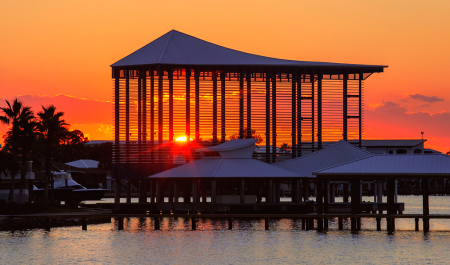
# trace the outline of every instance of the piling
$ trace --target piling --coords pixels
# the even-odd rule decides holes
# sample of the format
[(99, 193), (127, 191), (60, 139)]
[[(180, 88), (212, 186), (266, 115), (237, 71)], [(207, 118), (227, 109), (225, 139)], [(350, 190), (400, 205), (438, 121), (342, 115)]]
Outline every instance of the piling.
[(343, 230), (343, 219), (344, 218), (340, 217), (338, 219), (338, 230)]
[(154, 220), (154, 230), (160, 230), (160, 221), (159, 217), (155, 217)]
[(51, 229), (51, 219), (49, 218), (45, 218), (45, 229), (46, 231), (50, 231)]
[(415, 231), (419, 231), (419, 218), (415, 218)]
[(233, 225), (232, 224), (232, 218), (228, 218), (228, 229), (231, 230), (232, 230)]
[(381, 218), (376, 218), (377, 231), (381, 231)]
[(117, 217), (118, 226), (118, 230), (123, 230), (124, 228), (124, 221), (123, 217), (119, 217), (118, 219)]
[(87, 220), (84, 216), (82, 219), (81, 217), (82, 229), (84, 231), (88, 230), (87, 229)]
[(196, 230), (196, 218), (191, 218), (191, 228), (192, 230)]
[(267, 218), (265, 218), (265, 230), (269, 230), (269, 219)]

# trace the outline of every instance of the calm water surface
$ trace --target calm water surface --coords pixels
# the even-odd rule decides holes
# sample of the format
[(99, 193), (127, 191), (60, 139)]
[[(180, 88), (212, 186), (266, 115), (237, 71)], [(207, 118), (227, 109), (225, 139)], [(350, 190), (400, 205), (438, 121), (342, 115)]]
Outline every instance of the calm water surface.
[[(176, 219), (162, 219), (161, 231), (153, 231), (153, 220), (147, 219), (130, 218), (125, 220), (124, 231), (117, 231), (115, 221), (110, 224), (88, 225), (88, 231), (81, 231), (80, 227), (53, 228), (49, 233), (39, 229), (27, 231), (0, 232), (0, 264), (42, 264), (46, 263), (57, 264), (76, 264), (80, 263), (93, 264), (148, 264), (152, 263), (163, 264), (274, 264), (282, 263), (289, 264), (301, 263), (312, 264), (421, 264), (450, 263), (450, 222), (445, 220), (431, 220), (431, 232), (427, 236), (420, 232), (414, 232), (414, 220), (396, 220), (396, 230), (395, 235), (387, 235), (385, 231), (377, 232), (375, 220), (369, 219), (362, 219), (362, 231), (355, 235), (347, 231), (337, 231), (337, 221), (330, 220), (330, 232), (301, 231), (301, 222), (289, 219), (271, 220), (269, 231), (264, 231), (264, 220), (234, 220), (233, 230), (227, 230), (227, 221), (217, 219), (206, 219), (198, 221), (198, 230), (190, 232), (190, 221), (182, 218)], [(430, 197), (431, 213), (443, 213), (450, 214), (450, 197)], [(399, 197), (399, 202), (405, 202), (407, 213), (421, 213), (422, 198), (413, 196)], [(382, 229), (387, 225), (382, 222)], [(367, 196), (366, 201), (372, 199)]]

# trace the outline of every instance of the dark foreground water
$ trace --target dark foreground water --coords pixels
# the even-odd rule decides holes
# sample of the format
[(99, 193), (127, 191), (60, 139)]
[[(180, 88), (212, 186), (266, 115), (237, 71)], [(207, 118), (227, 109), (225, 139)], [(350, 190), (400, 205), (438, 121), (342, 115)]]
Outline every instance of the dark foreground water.
[[(183, 219), (163, 219), (160, 231), (154, 231), (151, 219), (130, 218), (125, 220), (125, 227), (123, 231), (117, 231), (115, 223), (88, 226), (88, 231), (81, 231), (81, 227), (54, 228), (49, 232), (38, 230), (7, 232), (0, 232), (0, 264), (72, 264), (76, 263), (99, 264), (229, 264), (276, 264), (280, 263), (291, 264), (297, 263), (316, 264), (431, 264), (439, 263), (448, 264), (450, 260), (450, 231), (450, 220), (431, 220), (431, 232), (425, 235), (421, 232), (414, 232), (414, 220), (397, 220), (396, 225), (397, 230), (394, 235), (387, 235), (385, 231), (377, 232), (375, 220), (363, 218), (362, 225), (363, 231), (353, 234), (348, 231), (337, 231), (337, 222), (330, 221), (330, 232), (301, 231), (301, 221), (288, 219), (272, 220), (269, 231), (264, 231), (264, 220), (234, 220), (233, 230), (227, 230), (226, 220), (206, 219), (198, 221), (198, 230), (190, 232), (190, 221)], [(430, 197), (431, 213), (450, 213), (450, 197)], [(407, 213), (421, 213), (421, 197), (404, 196), (398, 200), (406, 203)], [(384, 230), (386, 223), (381, 223)]]

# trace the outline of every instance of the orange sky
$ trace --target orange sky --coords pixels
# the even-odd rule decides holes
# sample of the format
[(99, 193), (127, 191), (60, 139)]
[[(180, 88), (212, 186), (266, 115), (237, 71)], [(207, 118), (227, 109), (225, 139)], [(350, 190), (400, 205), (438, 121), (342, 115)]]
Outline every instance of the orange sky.
[[(226, 47), (257, 54), (285, 59), (390, 65), (385, 73), (372, 75), (365, 83), (365, 101), (366, 107), (365, 126), (366, 138), (420, 138), (423, 130), (428, 141), (426, 146), (446, 152), (450, 149), (450, 136), (446, 136), (450, 128), (450, 91), (446, 73), (450, 67), (450, 1), (297, 1), (169, 1), (98, 1), (5, 1), (1, 2), (0, 31), (0, 106), (4, 105), (4, 99), (11, 99), (20, 95), (30, 95), (34, 97), (35, 106), (51, 101), (61, 110), (66, 112), (68, 122), (87, 133), (93, 139), (104, 139), (109, 138), (112, 114), (110, 106), (95, 118), (83, 120), (76, 98), (86, 99), (88, 105), (94, 102), (111, 101), (112, 97), (111, 64), (170, 30), (174, 29)], [(57, 94), (69, 95), (75, 97), (70, 100)], [(0, 134), (4, 134), (5, 128), (0, 126)]]

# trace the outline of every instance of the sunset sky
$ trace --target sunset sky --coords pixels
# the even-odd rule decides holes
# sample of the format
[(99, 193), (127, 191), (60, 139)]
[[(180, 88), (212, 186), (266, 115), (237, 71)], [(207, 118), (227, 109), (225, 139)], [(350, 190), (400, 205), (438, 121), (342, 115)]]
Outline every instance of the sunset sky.
[[(112, 82), (110, 65), (172, 29), (227, 47), (256, 54), (279, 58), (296, 60), (388, 65), (384, 73), (372, 75), (365, 83), (365, 138), (420, 138), (422, 130), (428, 140), (425, 147), (436, 149), (445, 153), (450, 150), (450, 87), (448, 79), (450, 64), (450, 1), (399, 1), (298, 1), (150, 1), (98, 1), (5, 1), (1, 3), (0, 30), (0, 106), (5, 106), (4, 99), (11, 100), (17, 97), (36, 110), (41, 105), (54, 104), (60, 111), (64, 111), (66, 120), (73, 128), (83, 130), (92, 139), (111, 139), (112, 109)], [(0, 135), (4, 134), (7, 128), (1, 125)]]

